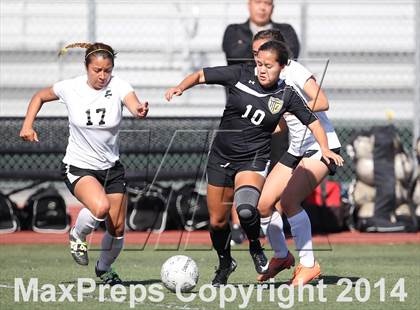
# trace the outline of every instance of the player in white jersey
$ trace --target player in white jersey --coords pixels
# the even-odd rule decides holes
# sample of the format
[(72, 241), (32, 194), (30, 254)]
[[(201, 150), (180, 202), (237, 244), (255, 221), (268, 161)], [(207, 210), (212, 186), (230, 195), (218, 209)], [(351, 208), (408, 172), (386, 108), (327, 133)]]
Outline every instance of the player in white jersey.
[(38, 136), (33, 127), (36, 116), (44, 103), (59, 100), (65, 104), (68, 112), (70, 134), (62, 168), (66, 185), (72, 193), (84, 206), (69, 234), (71, 255), (79, 265), (88, 265), (88, 260), (86, 236), (92, 232), (100, 223), (106, 221), (107, 230), (102, 240), (100, 257), (95, 266), (96, 275), (106, 284), (112, 285), (121, 283), (119, 276), (111, 267), (123, 248), (127, 198), (125, 190), (125, 171), (123, 166), (119, 161), (118, 137), (122, 114), (123, 104), (136, 118), (145, 118), (148, 112), (148, 102), (141, 103), (130, 84), (112, 74), (116, 52), (108, 45), (101, 43), (75, 43), (67, 46), (62, 51), (75, 47), (86, 48), (84, 60), (87, 74), (72, 79), (61, 81), (39, 91), (31, 99), (21, 131), (20, 136), (23, 140), (38, 142)]
[[(335, 174), (336, 164), (322, 157), (320, 146), (314, 139), (312, 134), (297, 118), (290, 114), (285, 114), (280, 128), (289, 128), (289, 147), (287, 151), (273, 168), (266, 180), (258, 205), (261, 216), (261, 226), (267, 237), (275, 253), (270, 262), (268, 274), (258, 276), (258, 281), (264, 281), (275, 276), (281, 270), (290, 268), (295, 262), (294, 257), (288, 250), (284, 235), (282, 218), (279, 212), (273, 210), (283, 211), (288, 218), (296, 247), (299, 251), (300, 263), (295, 270), (290, 283), (296, 286), (300, 280), (304, 284), (318, 277), (321, 272), (319, 264), (314, 259), (312, 244), (311, 227), (309, 217), (300, 204), (328, 174)], [(328, 99), (320, 88), (311, 72), (297, 62), (291, 60), (282, 72), (281, 77), (287, 84), (292, 86), (307, 102), (309, 107), (315, 112), (327, 134), (329, 149), (339, 154), (341, 145), (331, 123), (323, 110), (328, 109)], [(253, 43), (253, 51), (258, 51), (259, 46), (270, 40), (283, 41), (280, 34), (274, 30), (267, 30), (255, 35)]]

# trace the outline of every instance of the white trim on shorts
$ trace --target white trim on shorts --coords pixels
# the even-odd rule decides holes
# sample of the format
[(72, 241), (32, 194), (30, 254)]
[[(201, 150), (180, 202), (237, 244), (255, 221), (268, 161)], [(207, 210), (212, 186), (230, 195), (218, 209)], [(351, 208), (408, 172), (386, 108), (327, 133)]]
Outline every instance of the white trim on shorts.
[(270, 166), (271, 161), (269, 159), (266, 164), (266, 166), (264, 170), (260, 171), (254, 171), (265, 178), (267, 177), (269, 168)]

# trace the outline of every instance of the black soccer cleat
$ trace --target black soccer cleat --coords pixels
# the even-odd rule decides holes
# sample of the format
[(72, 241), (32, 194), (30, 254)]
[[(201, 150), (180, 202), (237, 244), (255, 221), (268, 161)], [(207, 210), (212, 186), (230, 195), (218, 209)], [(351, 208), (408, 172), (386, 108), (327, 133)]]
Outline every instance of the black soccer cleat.
[(255, 249), (250, 249), (250, 254), (253, 260), (256, 272), (259, 274), (264, 274), (268, 273), (269, 269), (269, 263), (267, 258), (264, 252), (264, 249), (260, 247), (261, 248)]
[(100, 278), (103, 284), (108, 284), (111, 286), (119, 284), (122, 284), (122, 281), (116, 272), (112, 269), (108, 270), (110, 271), (105, 271), (99, 270), (97, 266), (99, 264), (97, 263), (95, 267), (95, 270), (96, 276)]
[(212, 281), (212, 285), (215, 287), (219, 287), (222, 285), (226, 285), (227, 283), (227, 281), (231, 273), (232, 273), (236, 270), (237, 266), (237, 264), (235, 260), (233, 258), (232, 260), (229, 267), (225, 268), (218, 268), (215, 273), (216, 273), (214, 278)]
[(70, 230), (69, 235), (70, 251), (72, 256), (76, 263), (80, 265), (86, 266), (89, 262), (87, 250), (87, 242), (83, 242), (83, 241), (73, 236), (72, 232), (73, 232), (74, 227)]

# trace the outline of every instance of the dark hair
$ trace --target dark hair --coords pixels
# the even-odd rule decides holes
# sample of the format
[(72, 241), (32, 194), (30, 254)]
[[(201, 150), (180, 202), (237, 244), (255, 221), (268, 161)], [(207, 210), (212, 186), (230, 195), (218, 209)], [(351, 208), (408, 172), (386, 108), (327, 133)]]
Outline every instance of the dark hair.
[(268, 41), (263, 44), (260, 46), (258, 51), (271, 51), (275, 53), (276, 55), (277, 62), (281, 65), (287, 65), (289, 60), (289, 55), (290, 55), (288, 47), (283, 43), (283, 42), (271, 40), (273, 41)]
[(253, 42), (257, 40), (263, 39), (274, 40), (282, 42), (285, 42), (285, 40), (283, 36), (279, 30), (273, 29), (267, 29), (269, 30), (264, 30), (257, 32), (253, 38)]
[(96, 56), (94, 57), (100, 56), (106, 59), (106, 58), (111, 60), (112, 64), (113, 67), (114, 65), (114, 60), (116, 56), (117, 53), (114, 51), (112, 47), (106, 44), (97, 42), (95, 43), (76, 43), (70, 44), (66, 46), (60, 50), (59, 55), (60, 56), (66, 53), (67, 52), (69, 48), (84, 48), (86, 49), (85, 54), (85, 62), (86, 68), (91, 62), (91, 56)]

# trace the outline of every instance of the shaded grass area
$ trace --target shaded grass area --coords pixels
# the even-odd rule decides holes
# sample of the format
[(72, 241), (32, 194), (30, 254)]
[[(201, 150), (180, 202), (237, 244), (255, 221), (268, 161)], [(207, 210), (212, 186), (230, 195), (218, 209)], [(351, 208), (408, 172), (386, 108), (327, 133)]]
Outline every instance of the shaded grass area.
[[(232, 252), (238, 263), (238, 270), (230, 276), (230, 283), (234, 285), (222, 290), (213, 290), (204, 286), (211, 281), (217, 261), (216, 252), (205, 249), (190, 251), (170, 251), (149, 249), (124, 251), (115, 264), (115, 268), (123, 280), (127, 293), (126, 298), (120, 302), (111, 299), (110, 289), (103, 292), (105, 300), (100, 302), (101, 294), (98, 281), (94, 291), (83, 296), (83, 301), (77, 302), (77, 283), (85, 280), (85, 289), (95, 281), (94, 264), (99, 255), (99, 251), (90, 251), (90, 265), (86, 267), (79, 266), (74, 263), (66, 246), (56, 245), (46, 246), (18, 245), (8, 246), (2, 245), (0, 249), (0, 259), (2, 266), (0, 277), (0, 309), (113, 309), (117, 307), (124, 309), (130, 309), (130, 289), (139, 297), (144, 293), (139, 287), (143, 286), (147, 295), (144, 301), (131, 304), (136, 309), (241, 309), (284, 309), (292, 307), (298, 309), (420, 309), (420, 250), (418, 245), (333, 245), (330, 250), (317, 251), (316, 256), (322, 266), (324, 290), (320, 292), (319, 286), (306, 287), (300, 295), (298, 289), (290, 290), (285, 284), (292, 274), (292, 270), (282, 271), (270, 286), (257, 288), (256, 275), (249, 254), (244, 247)], [(193, 292), (197, 294), (192, 302), (183, 302), (176, 295), (160, 287), (160, 267), (168, 257), (179, 254), (189, 255), (196, 260), (200, 270), (200, 280)], [(53, 299), (50, 288), (44, 286), (44, 290), (39, 292), (37, 302), (22, 302), (22, 293), (19, 302), (15, 302), (15, 278), (22, 278), (25, 287), (31, 278), (38, 278), (38, 288), (49, 282), (56, 289), (56, 301), (42, 302), (40, 295), (44, 293), (43, 299)], [(59, 284), (68, 287), (74, 284), (71, 293), (76, 302), (58, 301), (62, 294)], [(221, 302), (222, 294), (232, 301)], [(309, 300), (313, 289), (313, 301)], [(271, 256), (272, 252), (267, 250), (267, 255)], [(185, 298), (192, 295), (184, 293)]]

